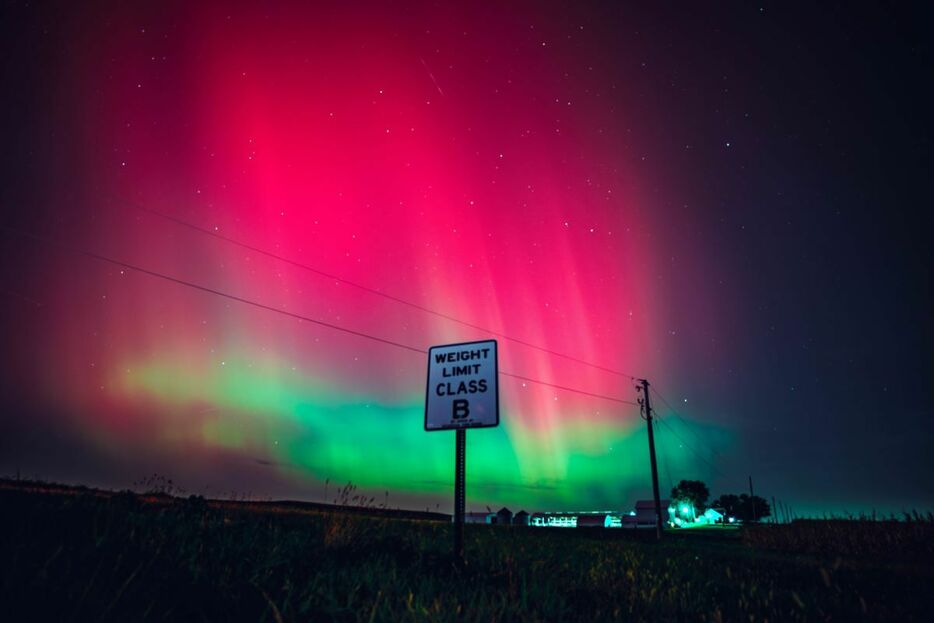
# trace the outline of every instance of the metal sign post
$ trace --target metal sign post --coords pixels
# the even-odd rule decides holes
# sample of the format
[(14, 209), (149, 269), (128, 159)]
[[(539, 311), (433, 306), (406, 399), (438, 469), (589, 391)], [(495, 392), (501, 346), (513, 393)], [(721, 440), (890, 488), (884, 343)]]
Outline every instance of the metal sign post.
[(424, 427), (426, 431), (456, 430), (454, 506), (454, 546), (453, 551), (455, 562), (462, 566), (464, 562), (464, 520), (466, 489), (465, 477), (466, 449), (466, 429), (498, 426), (499, 418), (497, 341), (492, 340), (435, 346), (429, 348), (428, 376)]
[(454, 511), (454, 548), (453, 552), (455, 561), (459, 564), (463, 564), (464, 558), (464, 523), (465, 501), (465, 487), (466, 429), (457, 429), (456, 434), (455, 468)]

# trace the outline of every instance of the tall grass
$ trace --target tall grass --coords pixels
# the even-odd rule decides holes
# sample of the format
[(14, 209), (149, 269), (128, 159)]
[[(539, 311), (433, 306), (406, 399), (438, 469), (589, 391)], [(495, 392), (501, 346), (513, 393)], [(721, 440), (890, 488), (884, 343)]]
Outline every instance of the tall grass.
[(787, 524), (749, 526), (743, 529), (743, 541), (750, 545), (776, 551), (815, 554), (828, 556), (873, 557), (891, 558), (904, 560), (929, 559), (934, 555), (934, 515), (905, 514), (905, 520), (875, 520), (870, 518), (817, 520), (813, 519), (800, 519)]
[(819, 557), (781, 554), (720, 536), (708, 540), (695, 535), (670, 535), (659, 545), (640, 531), (530, 529), (518, 527), (466, 526), (467, 569), (458, 570), (449, 558), (452, 535), (449, 523), (321, 512), (265, 513), (253, 505), (214, 507), (197, 497), (176, 504), (148, 504), (133, 493), (107, 498), (84, 495), (48, 495), (0, 490), (0, 600), (6, 620), (151, 621), (171, 620), (330, 621), (393, 621), (796, 620), (927, 619), (926, 591), (934, 577), (931, 565), (910, 567), (873, 558), (847, 558), (832, 568)]

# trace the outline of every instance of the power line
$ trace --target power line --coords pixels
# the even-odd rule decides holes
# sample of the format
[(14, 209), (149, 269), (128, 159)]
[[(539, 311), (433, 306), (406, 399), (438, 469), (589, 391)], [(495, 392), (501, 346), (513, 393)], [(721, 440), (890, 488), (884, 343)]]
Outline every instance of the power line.
[[(701, 445), (707, 445), (705, 441), (700, 436), (691, 426), (687, 420), (681, 416), (657, 389), (653, 383), (651, 389), (676, 418), (680, 420), (685, 427), (698, 441)], [(708, 449), (715, 455), (721, 458), (724, 458), (713, 448), (708, 445)]]
[(725, 473), (714, 464), (706, 459), (680, 436), (677, 433), (664, 419), (656, 418), (656, 420), (662, 424), (687, 448), (697, 456), (702, 461), (706, 464), (721, 477), (727, 480), (734, 485), (738, 484), (738, 481), (733, 480), (733, 478)]
[[(655, 420), (663, 424), (674, 437), (680, 441), (682, 445), (690, 450), (699, 459), (707, 465), (720, 476), (734, 484), (739, 483), (725, 473), (713, 463), (709, 461), (697, 450), (685, 441), (667, 421), (667, 418), (663, 418), (656, 416)], [(687, 423), (671, 406), (671, 405), (653, 386), (652, 390), (662, 401), (669, 408), (672, 413), (686, 425)], [(723, 458), (720, 454), (708, 446), (707, 449), (717, 456)], [(696, 438), (703, 443), (703, 440), (695, 433)]]
[(657, 421), (666, 427), (684, 446), (690, 450), (702, 461), (724, 478), (728, 478), (728, 476), (712, 463), (705, 458), (695, 449), (689, 444), (663, 419), (657, 419)]
[(537, 380), (511, 373), (500, 371), (500, 374), (518, 379), (540, 384), (555, 388), (561, 390), (567, 391), (598, 398), (615, 402), (634, 406), (638, 406), (638, 403), (600, 394), (592, 393), (568, 387)]
[[(667, 453), (664, 453), (662, 456), (663, 463), (665, 468), (665, 471), (669, 481), (669, 487), (674, 488), (673, 482), (671, 476), (668, 459)], [(664, 445), (659, 438), (659, 434), (660, 429), (656, 429), (655, 434), (656, 439), (659, 441), (659, 447)], [(660, 418), (656, 415), (654, 419), (660, 421)]]
[(488, 334), (555, 356), (559, 357), (609, 373), (635, 380), (635, 376), (563, 353), (462, 320), (450, 315), (384, 292), (346, 279), (336, 275), (230, 237), (213, 230), (203, 227), (179, 218), (142, 205), (134, 201), (117, 197), (118, 200), (126, 203), (136, 209), (192, 230), (302, 269), (384, 298)]
[[(45, 237), (3, 226), (4, 231), (23, 237), (29, 238), (53, 247), (78, 254), (173, 283), (232, 300), (248, 305), (341, 332), (421, 354), (427, 354), (427, 350), (323, 321), (275, 307), (209, 287), (108, 257), (100, 254), (59, 243)], [(637, 406), (635, 402), (564, 386), (500, 370), (501, 375), (569, 392), (601, 399), (622, 404)]]

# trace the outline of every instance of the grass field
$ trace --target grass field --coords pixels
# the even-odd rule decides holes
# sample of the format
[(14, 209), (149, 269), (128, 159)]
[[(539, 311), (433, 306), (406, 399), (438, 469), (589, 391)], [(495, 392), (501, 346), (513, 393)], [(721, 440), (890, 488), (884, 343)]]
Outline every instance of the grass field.
[(653, 543), (651, 531), (539, 529), (467, 525), (466, 532), (468, 566), (460, 572), (450, 563), (451, 525), (441, 521), (376, 517), (315, 509), (265, 509), (260, 505), (212, 504), (200, 499), (144, 498), (130, 494), (102, 495), (89, 491), (29, 491), (9, 486), (0, 490), (0, 600), (4, 620), (147, 621), (180, 620), (492, 621), (707, 620), (719, 621), (852, 620), (929, 620), (934, 567), (929, 560), (934, 533), (931, 521), (872, 523), (804, 524), (743, 530), (698, 530), (668, 533), (663, 543)]

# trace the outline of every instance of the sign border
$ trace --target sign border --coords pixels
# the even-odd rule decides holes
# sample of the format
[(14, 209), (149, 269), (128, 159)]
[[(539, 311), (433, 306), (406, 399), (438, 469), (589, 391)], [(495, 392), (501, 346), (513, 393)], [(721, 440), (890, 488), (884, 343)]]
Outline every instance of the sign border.
[[(426, 378), (425, 405), (424, 410), (423, 427), (425, 432), (433, 432), (457, 430), (466, 430), (478, 428), (489, 428), (498, 427), (500, 423), (499, 382), (498, 357), (498, 341), (495, 339), (486, 339), (467, 342), (444, 344), (430, 346), (428, 350), (428, 364)], [(467, 426), (449, 426), (437, 428), (428, 428), (428, 403), (430, 390), (429, 383), (432, 359), (432, 351), (437, 348), (446, 348), (458, 346), (467, 346), (477, 344), (488, 343), (492, 341), (495, 345), (495, 354), (494, 361), (496, 386), (495, 401), (496, 421), (492, 424), (486, 424)]]

